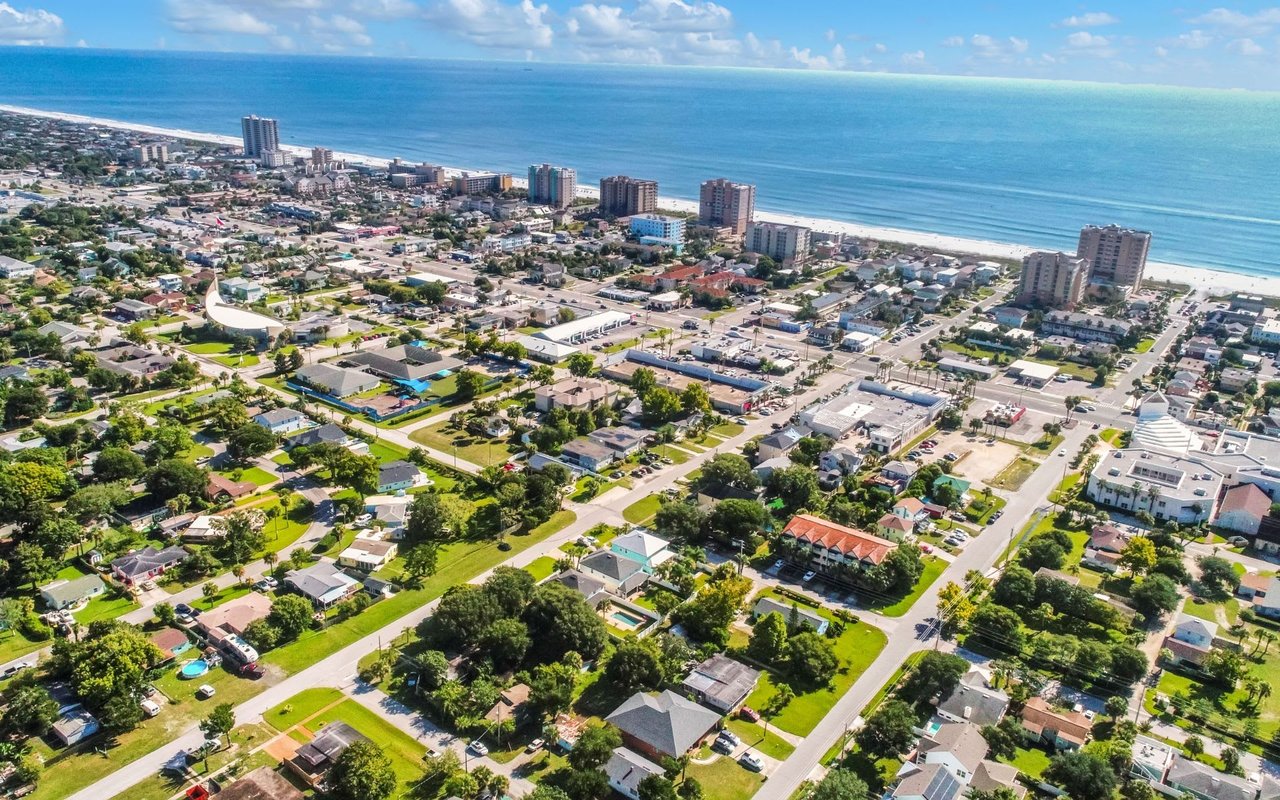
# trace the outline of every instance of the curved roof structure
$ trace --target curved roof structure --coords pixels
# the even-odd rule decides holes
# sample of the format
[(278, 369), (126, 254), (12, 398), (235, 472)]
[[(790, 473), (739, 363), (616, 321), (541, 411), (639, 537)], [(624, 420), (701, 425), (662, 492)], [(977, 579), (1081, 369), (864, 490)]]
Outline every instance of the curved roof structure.
[(1150, 448), (1184, 455), (1202, 448), (1201, 438), (1189, 426), (1169, 414), (1169, 401), (1161, 392), (1155, 392), (1143, 398), (1138, 409), (1138, 420), (1132, 432), (1130, 446)]
[(274, 338), (286, 329), (285, 324), (276, 318), (251, 311), (226, 303), (221, 296), (218, 281), (212, 281), (206, 293), (205, 300), (205, 316), (209, 321), (222, 326), (232, 331), (262, 338)]

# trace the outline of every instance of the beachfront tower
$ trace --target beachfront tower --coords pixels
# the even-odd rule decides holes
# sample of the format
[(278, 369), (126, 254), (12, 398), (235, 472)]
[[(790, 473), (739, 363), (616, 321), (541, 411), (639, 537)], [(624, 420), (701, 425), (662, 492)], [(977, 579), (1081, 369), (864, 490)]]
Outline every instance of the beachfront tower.
[(811, 230), (806, 227), (779, 223), (759, 222), (750, 222), (744, 240), (744, 249), (750, 252), (766, 255), (778, 263), (788, 265), (806, 260), (809, 254)]
[(246, 157), (257, 159), (261, 158), (263, 154), (280, 150), (277, 120), (259, 117), (255, 115), (242, 117), (242, 133), (244, 153)]
[(1141, 284), (1151, 241), (1151, 233), (1111, 225), (1103, 226), (1089, 225), (1081, 229), (1077, 252), (1077, 257), (1088, 259), (1091, 265), (1089, 279), (1091, 284), (1118, 289), (1127, 295), (1138, 288)]
[(702, 182), (700, 192), (699, 223), (704, 226), (729, 228), (735, 235), (744, 235), (753, 216), (756, 186), (748, 184), (735, 183), (723, 178)]
[(600, 179), (600, 210), (603, 214), (620, 217), (627, 217), (655, 212), (657, 205), (658, 185), (656, 181), (639, 179), (619, 175)]
[(1024, 256), (1017, 300), (1019, 305), (1032, 305), (1044, 308), (1073, 310), (1082, 299), (1089, 267), (1088, 260), (1060, 252), (1038, 251)]
[(565, 208), (572, 205), (576, 196), (577, 184), (575, 169), (544, 164), (538, 165), (530, 165), (528, 173), (528, 193), (530, 203), (547, 205), (556, 208)]

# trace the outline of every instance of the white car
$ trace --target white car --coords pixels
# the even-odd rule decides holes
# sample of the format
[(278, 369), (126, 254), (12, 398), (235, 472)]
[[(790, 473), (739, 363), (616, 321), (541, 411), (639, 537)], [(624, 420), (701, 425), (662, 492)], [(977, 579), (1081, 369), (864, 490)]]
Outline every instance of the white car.
[(743, 753), (738, 760), (743, 767), (754, 772), (762, 772), (764, 768), (764, 761), (757, 755), (748, 751)]
[(468, 749), (475, 754), (479, 756), (485, 756), (489, 753), (487, 746), (477, 739), (468, 744)]
[(207, 699), (214, 696), (216, 693), (216, 689), (212, 686), (208, 684), (201, 684), (196, 691), (196, 696), (202, 699)]
[(140, 701), (140, 706), (144, 712), (149, 717), (155, 717), (159, 715), (160, 711), (160, 707), (153, 701), (149, 699), (144, 699)]
[(816, 572), (811, 570), (805, 573), (802, 578), (802, 582), (806, 583), (812, 580), (816, 577)]

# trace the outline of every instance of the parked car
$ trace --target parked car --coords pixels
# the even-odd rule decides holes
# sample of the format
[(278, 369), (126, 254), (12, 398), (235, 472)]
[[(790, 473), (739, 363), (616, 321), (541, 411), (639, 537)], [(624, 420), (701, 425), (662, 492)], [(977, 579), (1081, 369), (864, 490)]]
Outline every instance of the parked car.
[(7, 679), (12, 677), (22, 670), (31, 668), (35, 665), (29, 661), (22, 661), (10, 665), (3, 670), (3, 673), (0, 673), (0, 679)]
[(760, 718), (760, 714), (748, 706), (742, 706), (738, 713), (741, 718), (753, 722), (759, 722)]
[(762, 772), (764, 768), (764, 761), (757, 755), (748, 751), (742, 754), (738, 760), (743, 767), (754, 772)]
[(726, 740), (718, 737), (711, 745), (711, 749), (716, 752), (727, 755), (730, 755), (734, 749), (731, 743)]
[(144, 699), (140, 701), (140, 706), (144, 712), (149, 717), (155, 717), (159, 715), (160, 711), (160, 707), (153, 701), (149, 699)]
[(716, 739), (722, 739), (728, 742), (735, 749), (743, 744), (741, 740), (734, 732), (727, 730), (721, 730)]
[(803, 574), (802, 581), (806, 583), (812, 580), (816, 577), (816, 572), (811, 570)]
[(527, 745), (526, 750), (527, 753), (532, 753), (542, 749), (545, 745), (545, 741), (541, 738), (536, 738)]
[(468, 744), (467, 748), (473, 753), (479, 756), (486, 756), (489, 752), (487, 746), (482, 742), (478, 740), (474, 740)]
[(212, 686), (208, 684), (201, 684), (196, 691), (196, 697), (203, 699), (207, 699), (213, 697), (216, 693), (216, 689)]

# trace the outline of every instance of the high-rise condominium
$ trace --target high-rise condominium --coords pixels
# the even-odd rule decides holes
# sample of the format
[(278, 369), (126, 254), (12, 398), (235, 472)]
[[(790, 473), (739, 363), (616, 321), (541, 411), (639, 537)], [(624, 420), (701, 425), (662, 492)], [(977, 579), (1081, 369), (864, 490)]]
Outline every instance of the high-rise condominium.
[(747, 251), (769, 256), (773, 260), (780, 263), (790, 263), (806, 260), (810, 247), (810, 229), (802, 226), (763, 222), (750, 222), (744, 238), (744, 247)]
[(1024, 256), (1017, 301), (1022, 304), (1029, 304), (1049, 308), (1072, 310), (1081, 301), (1089, 269), (1089, 260), (1058, 252), (1038, 251)]
[(251, 158), (260, 158), (263, 153), (280, 150), (277, 120), (268, 118), (262, 118), (255, 115), (242, 117), (242, 132), (244, 155)]
[(701, 225), (712, 227), (726, 227), (739, 236), (744, 234), (754, 213), (755, 185), (737, 183), (721, 178), (707, 181), (701, 184), (699, 221)]
[(1079, 239), (1077, 257), (1089, 259), (1090, 265), (1090, 281), (1109, 284), (1130, 291), (1140, 286), (1151, 242), (1151, 233), (1125, 228), (1115, 225), (1100, 226), (1090, 225), (1082, 228)]
[(548, 205), (557, 208), (563, 208), (571, 206), (576, 196), (576, 170), (569, 168), (556, 166), (545, 164), (530, 166), (528, 174), (528, 189), (530, 202)]
[(658, 186), (656, 181), (631, 178), (627, 176), (614, 176), (600, 179), (600, 211), (605, 214), (619, 217), (650, 213), (656, 210)]

